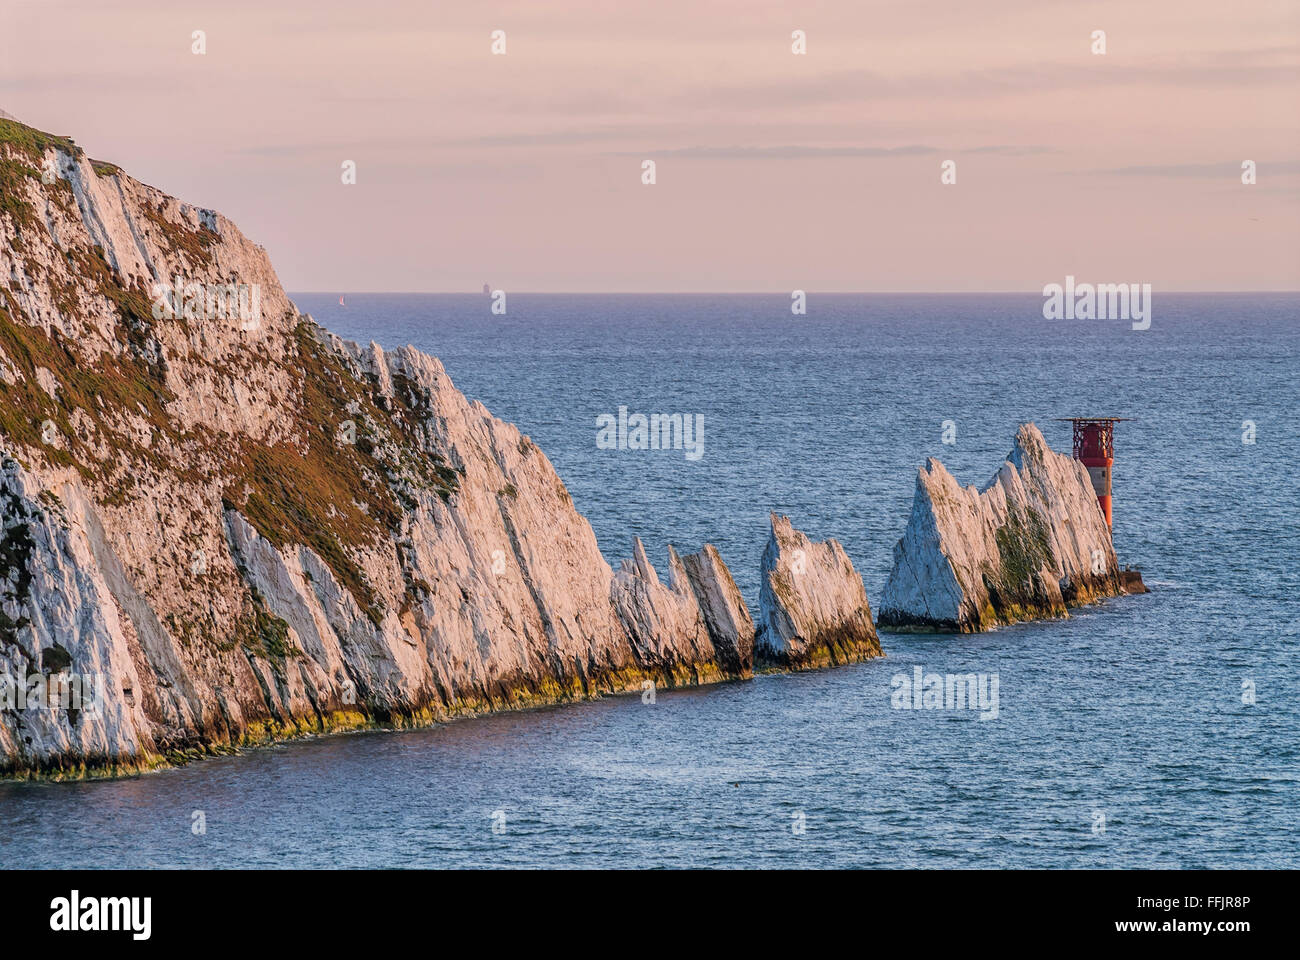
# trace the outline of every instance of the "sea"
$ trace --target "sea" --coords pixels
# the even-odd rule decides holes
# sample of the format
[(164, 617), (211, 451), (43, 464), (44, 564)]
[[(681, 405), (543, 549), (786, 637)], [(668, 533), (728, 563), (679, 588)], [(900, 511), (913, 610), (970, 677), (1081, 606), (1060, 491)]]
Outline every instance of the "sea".
[[(614, 565), (639, 536), (662, 571), (669, 543), (686, 552), (714, 543), (756, 611), (759, 564), (773, 510), (815, 539), (837, 538), (862, 576), (874, 609), (910, 512), (918, 466), (935, 456), (964, 484), (985, 485), (1009, 453), (1019, 423), (1035, 421), (1056, 450), (1070, 451), (1070, 416), (1125, 417), (1115, 431), (1114, 542), (1121, 562), (1140, 567), (1152, 593), (1076, 609), (1067, 620), (1028, 623), (973, 635), (881, 634), (885, 657), (869, 663), (711, 686), (460, 720), (417, 731), (376, 731), (290, 742), (124, 780), (0, 784), (0, 867), (1091, 868), (1300, 867), (1300, 574), (1300, 294), (1155, 294), (1149, 329), (1124, 320), (1045, 320), (1041, 295), (808, 294), (806, 315), (792, 314), (790, 294), (508, 295), (501, 315), (490, 296), (330, 292), (292, 295), (299, 308), (342, 337), (394, 347), (410, 343), (440, 358), (457, 387), (530, 436), (549, 457)], [(618, 449), (597, 443), (601, 416), (684, 415), (703, 426), (700, 451)], [(895, 691), (919, 667), (924, 674), (981, 675), (998, 690), (997, 710), (902, 709)]]

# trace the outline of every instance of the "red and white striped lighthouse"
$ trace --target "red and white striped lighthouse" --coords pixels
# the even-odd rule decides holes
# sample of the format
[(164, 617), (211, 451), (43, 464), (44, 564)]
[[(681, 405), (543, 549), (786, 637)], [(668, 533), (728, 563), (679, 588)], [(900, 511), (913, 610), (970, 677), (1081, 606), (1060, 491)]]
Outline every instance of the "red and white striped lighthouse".
[(1113, 424), (1132, 418), (1104, 417), (1100, 418), (1057, 418), (1073, 423), (1073, 456), (1087, 468), (1101, 509), (1109, 528), (1112, 522), (1111, 471), (1114, 461)]

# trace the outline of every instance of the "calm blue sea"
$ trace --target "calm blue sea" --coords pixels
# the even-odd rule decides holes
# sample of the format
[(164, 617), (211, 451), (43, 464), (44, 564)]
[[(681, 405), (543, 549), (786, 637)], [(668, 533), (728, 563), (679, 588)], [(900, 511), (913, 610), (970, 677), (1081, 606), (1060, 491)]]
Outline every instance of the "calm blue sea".
[[(614, 564), (638, 534), (661, 565), (669, 542), (689, 551), (714, 542), (754, 608), (769, 509), (788, 514), (810, 536), (839, 538), (864, 578), (874, 608), (908, 515), (918, 464), (936, 455), (964, 482), (984, 484), (1010, 449), (1017, 423), (1034, 419), (1057, 449), (1069, 450), (1068, 415), (1120, 415), (1114, 476), (1116, 552), (1142, 569), (1153, 593), (1080, 610), (1069, 621), (1024, 625), (975, 636), (882, 635), (886, 660), (670, 694), (650, 706), (633, 697), (456, 722), (419, 732), (361, 734), (287, 744), (116, 783), (0, 784), (0, 866), (193, 866), (1300, 867), (1300, 671), (1297, 662), (1300, 541), (1300, 295), (1157, 295), (1151, 329), (1135, 332), (1126, 321), (1044, 321), (1038, 295), (810, 295), (807, 317), (791, 316), (788, 295), (508, 295), (506, 316), (492, 316), (486, 295), (350, 295), (340, 308), (337, 293), (295, 296), (298, 306), (344, 337), (395, 346), (410, 342), (441, 358), (459, 388), (532, 436), (549, 456)], [(997, 674), (1000, 714), (985, 722), (969, 711), (891, 709), (891, 677), (913, 671)], [(596, 417), (628, 412), (703, 414), (705, 454), (597, 449)], [(206, 834), (193, 833), (194, 811), (204, 811)], [(957, 442), (940, 442), (949, 419)]]

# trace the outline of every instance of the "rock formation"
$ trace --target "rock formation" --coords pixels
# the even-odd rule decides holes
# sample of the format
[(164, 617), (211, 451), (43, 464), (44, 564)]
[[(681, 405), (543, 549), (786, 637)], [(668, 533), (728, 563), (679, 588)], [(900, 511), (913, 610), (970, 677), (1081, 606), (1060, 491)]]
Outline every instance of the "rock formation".
[(755, 628), (748, 609), (728, 569), (717, 550), (710, 544), (706, 544), (700, 553), (686, 555), (683, 559), (686, 572), (694, 590), (720, 662), (730, 673), (742, 675), (752, 672)]
[[(663, 585), (648, 559), (641, 541), (636, 538), (633, 559), (623, 561), (611, 583), (611, 601), (644, 666), (662, 673), (679, 672), (681, 682), (700, 682), (719, 678), (725, 671), (738, 676), (748, 675), (752, 670), (752, 650), (738, 653), (736, 641), (714, 627), (706, 617), (698, 596), (701, 591), (717, 591), (716, 583), (697, 583), (673, 547), (669, 546), (668, 583)], [(731, 583), (731, 576), (723, 564), (721, 574)]]
[[(284, 294), (266, 255), (222, 215), (182, 203), (85, 154), (72, 141), (0, 119), (0, 665), (0, 775), (72, 776), (141, 769), (247, 743), (376, 723), (412, 724), (448, 716), (639, 689), (645, 679), (671, 686), (750, 674), (753, 626), (729, 572), (712, 546), (684, 559), (670, 552), (667, 585), (660, 583), (642, 548), (615, 576), (548, 459), (527, 437), (457, 391), (438, 361), (409, 347), (391, 351), (342, 341), (300, 314)], [(83, 710), (19, 704), (14, 693), (84, 680), (102, 694)]]
[(771, 515), (771, 534), (762, 558), (760, 592), (760, 622), (755, 644), (755, 657), (758, 662), (790, 669), (861, 661), (882, 655), (864, 585), (841, 545), (835, 539), (815, 543), (793, 527), (789, 517)]
[(983, 489), (962, 488), (938, 460), (931, 459), (919, 470), (911, 515), (905, 532), (894, 548), (894, 565), (881, 599), (878, 624), (896, 629), (971, 632), (1026, 619), (1066, 616), (1066, 608), (1126, 592), (1145, 592), (1138, 573), (1119, 569), (1107, 526), (1084, 465), (1050, 449), (1036, 425), (1021, 425), (1012, 450), (999, 472)]

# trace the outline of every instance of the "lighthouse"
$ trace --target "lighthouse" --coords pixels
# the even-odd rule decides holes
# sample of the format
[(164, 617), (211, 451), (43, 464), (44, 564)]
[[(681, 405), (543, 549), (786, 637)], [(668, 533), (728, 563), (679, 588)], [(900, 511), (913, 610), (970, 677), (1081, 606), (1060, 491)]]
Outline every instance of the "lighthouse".
[(1132, 418), (1108, 417), (1094, 418), (1057, 418), (1073, 424), (1073, 457), (1087, 467), (1098, 502), (1109, 528), (1112, 524), (1111, 472), (1114, 461), (1114, 451), (1113, 438), (1114, 424)]

